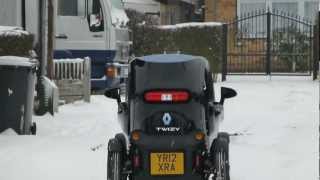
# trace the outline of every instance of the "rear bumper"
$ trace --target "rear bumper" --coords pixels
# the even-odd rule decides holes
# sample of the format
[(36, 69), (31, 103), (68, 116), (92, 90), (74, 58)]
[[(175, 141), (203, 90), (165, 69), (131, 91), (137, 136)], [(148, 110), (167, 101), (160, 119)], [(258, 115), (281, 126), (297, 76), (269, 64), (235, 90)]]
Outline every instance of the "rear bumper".
[[(190, 133), (189, 135), (179, 136), (149, 136), (142, 133), (140, 137), (140, 140), (135, 142), (131, 141), (132, 146), (137, 147), (142, 157), (142, 167), (138, 170), (134, 171), (132, 175), (133, 179), (140, 180), (200, 180), (204, 179), (202, 174), (197, 173), (194, 169), (193, 165), (195, 152), (201, 148), (204, 148), (204, 141), (199, 141), (194, 138), (194, 133)], [(184, 175), (167, 175), (155, 176), (151, 175), (151, 161), (150, 154), (153, 153), (162, 153), (162, 152), (166, 153), (171, 152), (180, 152), (184, 153)]]

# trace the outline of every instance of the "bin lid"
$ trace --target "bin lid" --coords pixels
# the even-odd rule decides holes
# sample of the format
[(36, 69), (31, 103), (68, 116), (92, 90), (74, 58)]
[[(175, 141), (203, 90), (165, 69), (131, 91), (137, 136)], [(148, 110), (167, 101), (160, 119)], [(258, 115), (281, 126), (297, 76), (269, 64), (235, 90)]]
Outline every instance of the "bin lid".
[(32, 67), (36, 66), (35, 62), (33, 62), (29, 59), (31, 58), (20, 57), (14, 56), (0, 56), (0, 66), (13, 66), (24, 67), (28, 67), (32, 68)]

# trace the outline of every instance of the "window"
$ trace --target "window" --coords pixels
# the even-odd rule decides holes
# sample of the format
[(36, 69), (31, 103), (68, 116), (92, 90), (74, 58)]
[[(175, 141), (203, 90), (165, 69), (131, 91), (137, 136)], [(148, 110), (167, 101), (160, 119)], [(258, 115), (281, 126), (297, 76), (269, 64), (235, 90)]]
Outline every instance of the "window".
[[(240, 21), (238, 25), (241, 30), (241, 36), (247, 38), (260, 38), (265, 37), (266, 33), (266, 16), (257, 16), (255, 17)], [(266, 9), (266, 4), (262, 2), (263, 3), (241, 3), (240, 6), (240, 18), (244, 16), (246, 16), (253, 13), (255, 15), (265, 11)]]
[[(279, 11), (280, 14), (289, 14), (289, 16), (297, 16), (298, 18), (298, 3), (294, 2), (275, 2), (277, 3), (272, 3), (272, 8), (277, 11)], [(297, 29), (297, 23), (293, 21), (289, 21), (284, 18), (279, 18), (274, 16), (273, 19), (274, 17), (273, 21), (278, 23), (276, 23), (272, 24), (272, 29), (275, 31), (285, 31), (286, 28), (290, 28)]]
[(78, 14), (78, 0), (59, 0), (58, 3), (58, 15), (63, 16), (77, 16)]
[(242, 15), (254, 12), (258, 10), (265, 10), (266, 8), (266, 4), (264, 3), (241, 3), (240, 6), (240, 15)]
[(298, 3), (296, 2), (276, 2), (272, 3), (272, 9), (284, 12), (284, 13), (288, 13), (292, 15), (298, 15)]
[(87, 13), (87, 17), (89, 25), (89, 27), (90, 31), (95, 32), (96, 32), (104, 31), (104, 18), (102, 8), (100, 2), (100, 0), (86, 0)]
[(101, 5), (99, 0), (87, 0), (88, 6), (88, 14), (98, 14), (102, 13)]
[(58, 0), (58, 15), (61, 16), (84, 16), (85, 14), (85, 0)]
[(308, 1), (310, 2), (305, 2), (304, 7), (304, 17), (306, 18), (312, 22), (316, 21), (315, 20), (316, 15), (319, 4), (318, 2), (314, 1)]

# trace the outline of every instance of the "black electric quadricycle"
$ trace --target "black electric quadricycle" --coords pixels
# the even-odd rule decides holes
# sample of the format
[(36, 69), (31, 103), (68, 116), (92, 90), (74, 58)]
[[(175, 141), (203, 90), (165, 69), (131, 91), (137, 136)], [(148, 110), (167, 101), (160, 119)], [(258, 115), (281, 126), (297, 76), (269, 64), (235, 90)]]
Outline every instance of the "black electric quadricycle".
[(215, 102), (212, 74), (207, 60), (202, 57), (178, 54), (154, 55), (137, 58), (130, 62), (128, 80), (126, 84), (125, 98), (121, 98), (119, 89), (106, 90), (105, 96), (116, 99), (118, 103), (118, 112), (119, 120), (124, 132), (109, 140), (108, 147), (108, 180), (149, 180), (202, 180), (210, 178), (214, 180), (229, 180), (229, 155), (228, 151), (229, 137), (227, 133), (219, 133), (218, 129), (223, 113), (223, 104), (225, 99), (236, 96), (236, 92), (229, 88), (221, 87), (221, 98), (219, 102)]

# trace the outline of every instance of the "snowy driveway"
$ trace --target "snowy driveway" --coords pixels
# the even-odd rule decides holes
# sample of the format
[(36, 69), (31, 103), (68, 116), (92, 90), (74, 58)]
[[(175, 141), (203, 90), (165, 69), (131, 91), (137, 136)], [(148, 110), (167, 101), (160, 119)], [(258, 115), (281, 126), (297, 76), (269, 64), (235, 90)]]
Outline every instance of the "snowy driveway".
[(238, 90), (238, 97), (226, 101), (225, 112), (225, 120), (221, 128), (230, 133), (244, 134), (231, 139), (230, 155), (231, 161), (231, 180), (314, 180), (318, 178), (318, 151), (319, 97), (318, 82), (312, 82), (310, 77), (272, 77), (271, 81), (266, 77), (230, 77), (228, 81), (219, 85), (229, 86)]
[[(231, 138), (230, 156), (231, 160), (231, 180), (315, 180), (318, 176), (318, 130), (319, 114), (318, 105), (319, 99), (318, 92), (318, 84), (305, 77), (284, 77), (274, 78), (270, 81), (265, 77), (230, 77), (227, 83), (218, 83), (216, 87), (217, 92), (221, 85), (232, 87), (238, 91), (238, 97), (226, 101), (225, 108), (225, 120), (222, 124), (222, 129), (231, 133), (241, 134)], [(67, 105), (60, 108), (60, 113), (53, 118), (48, 115), (43, 117), (35, 117), (38, 127), (38, 133), (37, 137), (27, 136), (15, 136), (9, 131), (0, 135), (0, 180), (19, 180), (23, 179), (34, 180), (106, 180), (106, 146), (107, 140), (120, 130), (116, 120), (116, 104), (113, 100), (107, 99), (102, 96), (93, 96), (91, 105), (80, 102), (71, 105)]]

